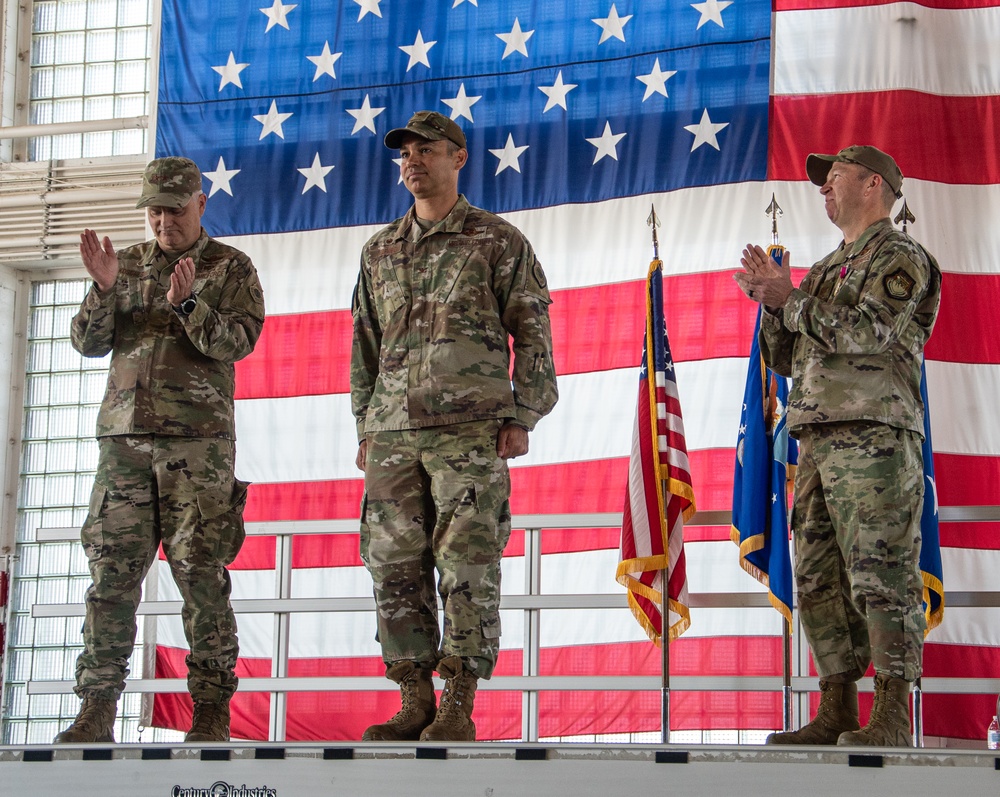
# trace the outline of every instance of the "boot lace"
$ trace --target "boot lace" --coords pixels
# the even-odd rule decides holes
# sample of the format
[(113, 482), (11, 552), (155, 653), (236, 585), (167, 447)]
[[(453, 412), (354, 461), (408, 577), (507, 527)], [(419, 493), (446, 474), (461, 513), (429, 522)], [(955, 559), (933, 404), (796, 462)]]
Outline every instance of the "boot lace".
[(840, 701), (833, 684), (821, 683), (821, 697), (819, 706), (813, 722), (818, 721), (823, 725), (828, 725), (832, 724), (832, 718), (838, 711), (840, 707)]
[(876, 690), (874, 696), (873, 704), (868, 725), (873, 726), (882, 722), (890, 719), (886, 694), (883, 690)]
[(194, 733), (210, 735), (216, 735), (222, 732), (224, 723), (221, 710), (218, 705), (209, 703), (196, 703), (195, 705), (192, 726), (190, 733)]
[(446, 687), (442, 694), (441, 702), (438, 708), (437, 720), (447, 722), (457, 720), (465, 720), (466, 716), (462, 709), (463, 704), (468, 693), (469, 678), (463, 674), (450, 679), (446, 683)]
[(899, 717), (898, 707), (892, 699), (887, 682), (882, 684), (882, 688), (876, 688), (875, 691), (873, 705), (869, 721), (869, 726), (880, 724), (890, 725), (898, 721)]
[(104, 728), (103, 716), (105, 712), (103, 704), (99, 701), (94, 699), (86, 699), (76, 719), (72, 724), (77, 730), (90, 732), (100, 730)]
[(418, 700), (419, 684), (413, 679), (402, 684), (401, 693), (401, 709), (392, 719), (398, 721), (405, 721), (418, 714)]

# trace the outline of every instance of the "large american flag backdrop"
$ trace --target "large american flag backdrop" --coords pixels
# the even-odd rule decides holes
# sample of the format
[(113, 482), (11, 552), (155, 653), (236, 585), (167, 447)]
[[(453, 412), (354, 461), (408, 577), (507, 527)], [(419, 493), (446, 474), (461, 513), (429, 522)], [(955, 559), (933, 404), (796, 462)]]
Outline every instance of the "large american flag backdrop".
[[(911, 230), (938, 257), (946, 273), (940, 321), (927, 351), (939, 502), (944, 506), (1000, 505), (1000, 427), (993, 409), (1000, 384), (1000, 339), (990, 322), (1000, 301), (1000, 152), (995, 137), (1000, 121), (1000, 12), (994, 0), (929, 0), (924, 5), (838, 0), (709, 0), (694, 3), (659, 0), (302, 0), (298, 1), (163, 0), (155, 153), (190, 155), (206, 175), (206, 230), (250, 253), (262, 276), (269, 316), (256, 352), (238, 366), (238, 470), (252, 482), (247, 521), (356, 518), (362, 489), (349, 396), (350, 303), (362, 242), (411, 202), (381, 136), (422, 108), (448, 113), (468, 132), (471, 156), (460, 183), (470, 202), (506, 214), (531, 240), (549, 277), (561, 402), (532, 435), (530, 454), (513, 462), (514, 513), (620, 511), (627, 473), (639, 348), (645, 320), (644, 271), (652, 249), (645, 221), (653, 204), (661, 220), (666, 322), (676, 368), (698, 509), (730, 510), (734, 454), (755, 306), (742, 298), (731, 278), (743, 244), (767, 239), (765, 209), (773, 192), (786, 212), (780, 232), (795, 267), (808, 266), (840, 241), (803, 169), (806, 153), (870, 142), (893, 152), (907, 178), (904, 193), (918, 220)], [(626, 611), (558, 612), (543, 617), (541, 674), (656, 674), (660, 653)], [(692, 610), (689, 631), (671, 647), (673, 674), (779, 674), (779, 613)], [(382, 674), (371, 615), (314, 614), (293, 619), (290, 676)], [(541, 700), (541, 736), (656, 730), (660, 695), (545, 693)], [(925, 649), (926, 674), (992, 677), (1000, 670), (1000, 609), (949, 608)], [(613, 591), (619, 530), (545, 533), (542, 589), (548, 592)], [(293, 694), (288, 701), (288, 739), (351, 739), (399, 706), (394, 693)], [(371, 594), (353, 537), (295, 539), (293, 597)], [(779, 694), (676, 694), (672, 702), (673, 728), (775, 728), (781, 726)], [(998, 524), (943, 524), (944, 573), (949, 590), (993, 590), (1000, 563)], [(740, 568), (726, 528), (686, 528), (688, 588), (696, 592), (761, 590)], [(989, 696), (929, 697), (925, 733), (978, 739), (992, 712)], [(274, 595), (273, 542), (251, 540), (233, 567), (235, 597)], [(512, 693), (480, 692), (476, 717), (481, 739), (519, 736), (521, 699)], [(241, 675), (269, 676), (273, 621), (265, 615), (240, 616)], [(234, 735), (259, 739), (267, 734), (267, 696), (240, 693), (234, 703)], [(183, 675), (184, 643), (178, 620), (159, 623), (157, 669), (162, 677)], [(517, 613), (506, 616), (499, 674), (520, 674), (522, 626)], [(504, 561), (507, 592), (522, 586), (523, 540), (515, 533)], [(186, 709), (176, 697), (156, 700), (156, 723), (183, 727)], [(163, 577), (161, 598), (175, 596)]]

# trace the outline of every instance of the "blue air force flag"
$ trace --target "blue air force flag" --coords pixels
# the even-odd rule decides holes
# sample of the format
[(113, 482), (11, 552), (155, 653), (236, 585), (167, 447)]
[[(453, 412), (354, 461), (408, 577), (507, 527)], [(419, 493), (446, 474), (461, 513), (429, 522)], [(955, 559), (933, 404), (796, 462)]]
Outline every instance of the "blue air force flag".
[[(789, 467), (797, 463), (797, 443), (788, 436), (786, 421), (788, 381), (768, 369), (764, 363), (758, 343), (761, 310), (758, 309), (751, 349), (736, 451), (731, 538), (740, 547), (740, 565), (768, 588), (770, 603), (791, 622), (793, 583), (788, 531), (787, 490)], [(784, 256), (784, 248), (771, 246), (767, 252), (780, 264)]]
[(919, 563), (924, 585), (924, 605), (928, 632), (942, 622), (944, 613), (943, 569), (940, 548), (938, 504), (934, 469), (929, 410), (926, 381), (926, 367), (922, 364), (920, 391), (925, 410), (924, 421), (924, 438), (922, 448), (924, 479), (924, 496), (921, 523), (921, 535), (922, 539)]

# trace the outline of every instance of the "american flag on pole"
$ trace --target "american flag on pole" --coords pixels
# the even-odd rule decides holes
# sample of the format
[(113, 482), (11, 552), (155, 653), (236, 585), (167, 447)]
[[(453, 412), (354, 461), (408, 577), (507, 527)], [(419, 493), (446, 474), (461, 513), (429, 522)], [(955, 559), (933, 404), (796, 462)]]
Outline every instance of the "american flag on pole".
[[(264, 286), (269, 316), (256, 352), (237, 365), (237, 470), (252, 483), (245, 518), (258, 522), (356, 518), (362, 490), (348, 392), (351, 295), (363, 241), (411, 202), (380, 136), (422, 107), (447, 113), (464, 128), (472, 150), (459, 187), (474, 204), (506, 215), (531, 240), (549, 278), (560, 403), (532, 435), (531, 452), (511, 466), (514, 514), (622, 511), (635, 417), (635, 350), (645, 324), (646, 284), (633, 265), (648, 260), (647, 209), (656, 204), (673, 264), (663, 279), (667, 324), (683, 404), (688, 455), (700, 511), (732, 509), (734, 447), (755, 314), (731, 279), (742, 246), (761, 237), (760, 210), (776, 190), (789, 214), (781, 233), (797, 275), (840, 241), (803, 169), (806, 155), (869, 142), (893, 154), (906, 176), (904, 191), (922, 217), (921, 238), (946, 272), (941, 313), (926, 355), (940, 505), (1000, 505), (1000, 424), (993, 406), (1000, 386), (1000, 341), (994, 320), (1000, 300), (1000, 226), (992, 222), (1000, 197), (1000, 166), (994, 132), (1000, 125), (1000, 0), (929, 0), (925, 3), (855, 0), (488, 0), (162, 0), (155, 154), (186, 153), (205, 173), (206, 231), (251, 254)], [(543, 674), (658, 675), (659, 653), (625, 609), (565, 613), (540, 628)], [(781, 639), (778, 613), (694, 610), (692, 626), (670, 649), (673, 674), (777, 676)], [(296, 614), (290, 644), (289, 675), (377, 675), (383, 670), (369, 615)], [(545, 736), (658, 730), (661, 724), (658, 694), (541, 693), (540, 732)], [(990, 677), (1000, 670), (1000, 609), (958, 607), (927, 637), (924, 674)], [(620, 528), (543, 534), (546, 589), (557, 592), (621, 591), (609, 575), (619, 564)], [(288, 739), (356, 739), (367, 725), (395, 710), (383, 693), (292, 693), (288, 700)], [(357, 556), (357, 539), (344, 536), (294, 539), (293, 596), (370, 595), (371, 583)], [(781, 724), (780, 694), (679, 692), (670, 709), (673, 729), (778, 728)], [(940, 543), (950, 589), (991, 591), (1000, 567), (1000, 523), (942, 522)], [(685, 528), (687, 572), (692, 593), (758, 591), (763, 588), (735, 564), (729, 526)], [(979, 738), (996, 696), (926, 695), (925, 734)], [(253, 539), (232, 568), (235, 598), (275, 595), (274, 540)], [(240, 615), (240, 676), (270, 676), (275, 633), (269, 615)], [(520, 695), (483, 691), (475, 717), (484, 739), (520, 737)], [(178, 618), (157, 620), (157, 667), (163, 677), (183, 677), (186, 644)], [(267, 696), (236, 694), (233, 733), (244, 738), (267, 738)], [(505, 612), (498, 675), (522, 673), (521, 616)], [(505, 555), (504, 593), (523, 583), (523, 539), (515, 532)], [(158, 723), (183, 727), (177, 697), (156, 700)], [(161, 563), (160, 599), (177, 599), (168, 572)]]
[(665, 603), (668, 609), (668, 642), (680, 636), (690, 625), (683, 527), (696, 510), (679, 396), (664, 320), (661, 260), (653, 260), (647, 278), (647, 311), (635, 424), (633, 430), (617, 578), (628, 590), (629, 607), (651, 640), (663, 644), (661, 608)]

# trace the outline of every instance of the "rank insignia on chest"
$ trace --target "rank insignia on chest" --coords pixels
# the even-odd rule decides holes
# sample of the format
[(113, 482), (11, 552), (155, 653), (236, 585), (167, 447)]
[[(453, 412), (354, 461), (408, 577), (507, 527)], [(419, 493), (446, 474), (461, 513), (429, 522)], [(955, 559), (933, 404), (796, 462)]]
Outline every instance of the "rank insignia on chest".
[(463, 248), (471, 246), (482, 246), (485, 244), (492, 244), (495, 237), (493, 231), (488, 228), (477, 228), (473, 234), (469, 234), (469, 230), (464, 230), (460, 235), (450, 238), (447, 243), (447, 246), (453, 248)]
[(907, 300), (911, 298), (915, 282), (911, 276), (901, 269), (899, 269), (892, 274), (885, 277), (883, 282), (886, 293), (892, 298), (900, 300)]

